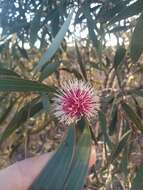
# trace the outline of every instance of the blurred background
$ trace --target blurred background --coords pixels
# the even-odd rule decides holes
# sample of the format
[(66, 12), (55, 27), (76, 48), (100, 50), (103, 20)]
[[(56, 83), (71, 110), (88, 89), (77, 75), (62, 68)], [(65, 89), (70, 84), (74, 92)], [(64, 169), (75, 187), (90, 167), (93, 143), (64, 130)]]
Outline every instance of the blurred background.
[[(65, 135), (66, 127), (60, 124), (53, 116), (50, 111), (53, 93), (46, 94), (42, 92), (39, 94), (32, 92), (17, 92), (17, 77), (27, 80), (34, 81), (54, 87), (60, 87), (63, 81), (73, 79), (84, 80), (90, 82), (95, 89), (100, 100), (100, 113), (93, 122), (93, 131), (94, 139), (93, 146), (96, 144), (97, 157), (96, 162), (90, 170), (86, 185), (86, 189), (103, 190), (142, 190), (143, 160), (143, 126), (142, 122), (143, 112), (143, 78), (142, 74), (143, 70), (143, 59), (142, 55), (143, 47), (143, 0), (137, 0), (34, 0), (0, 0), (0, 98), (0, 168), (5, 167), (19, 160), (32, 156), (55, 150)], [(10, 92), (10, 88), (4, 86), (9, 79), (15, 88), (14, 92)]]

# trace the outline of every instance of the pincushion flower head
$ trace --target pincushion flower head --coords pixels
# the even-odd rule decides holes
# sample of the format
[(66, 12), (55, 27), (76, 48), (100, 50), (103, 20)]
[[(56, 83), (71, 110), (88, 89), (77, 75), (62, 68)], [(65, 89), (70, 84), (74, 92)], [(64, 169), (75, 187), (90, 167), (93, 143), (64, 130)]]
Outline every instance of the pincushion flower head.
[(97, 104), (95, 100), (96, 100), (96, 96), (94, 90), (91, 85), (82, 81), (74, 80), (76, 81), (70, 81), (62, 84), (62, 86), (59, 90), (58, 92), (53, 99), (54, 103), (53, 104), (53, 110), (54, 114), (58, 119), (61, 123), (72, 124), (70, 123), (76, 122), (82, 118), (84, 117), (85, 119), (89, 120), (94, 117), (95, 117), (96, 112), (96, 108)]

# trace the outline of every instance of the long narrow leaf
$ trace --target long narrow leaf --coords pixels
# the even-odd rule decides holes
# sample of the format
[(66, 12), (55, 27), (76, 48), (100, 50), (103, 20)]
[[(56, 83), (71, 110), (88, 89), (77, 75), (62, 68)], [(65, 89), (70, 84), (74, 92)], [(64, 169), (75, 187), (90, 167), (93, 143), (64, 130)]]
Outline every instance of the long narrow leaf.
[(141, 89), (137, 89), (139, 90), (130, 90), (132, 91), (128, 93), (130, 94), (133, 95), (131, 94), (143, 97), (143, 90)]
[(116, 15), (111, 19), (109, 24), (112, 24), (116, 22), (120, 21), (124, 19), (128, 19), (126, 18), (131, 17), (138, 14), (142, 11), (143, 7), (143, 5), (142, 0), (139, 0), (135, 2), (128, 6), (126, 6), (122, 9), (121, 10), (119, 13), (119, 14)]
[(130, 119), (135, 125), (137, 129), (139, 129), (143, 134), (143, 124), (140, 118), (129, 105), (124, 102), (123, 104), (122, 102), (122, 106), (124, 110)]
[(29, 80), (23, 79), (16, 77), (5, 77), (0, 80), (0, 91), (8, 91), (25, 92), (46, 92), (53, 91), (54, 89), (54, 87), (45, 85), (41, 83), (37, 83), (39, 82)]
[(131, 190), (141, 190), (143, 187), (143, 163), (139, 168), (135, 177), (133, 180)]
[(107, 127), (106, 120), (105, 116), (103, 112), (99, 111), (98, 115), (99, 113), (99, 123), (104, 136), (105, 144), (106, 142), (110, 149), (114, 148), (113, 147), (113, 144), (110, 139), (107, 131)]
[(45, 64), (46, 63), (51, 59), (58, 49), (68, 29), (72, 18), (73, 12), (70, 14), (69, 15), (67, 19), (58, 33), (52, 43), (48, 49), (47, 53), (46, 51), (45, 53), (41, 59), (36, 67), (36, 69), (40, 71), (41, 69)]
[(0, 126), (2, 124), (9, 115), (9, 112), (10, 114), (12, 110), (17, 100), (18, 99), (15, 100), (10, 102), (9, 106), (7, 106), (9, 107), (5, 109), (7, 110), (4, 110), (1, 117), (0, 118)]
[(19, 75), (13, 71), (12, 70), (1, 67), (0, 68), (0, 76), (4, 76), (4, 75), (8, 76), (12, 76), (19, 77)]
[(65, 181), (67, 175), (71, 166), (74, 150), (75, 134), (75, 129), (72, 127), (68, 129), (67, 136), (64, 141), (60, 146), (59, 148), (52, 158), (45, 167), (39, 176), (34, 182), (29, 189), (30, 190), (43, 190), (41, 189), (47, 190), (51, 189), (56, 190), (63, 190), (62, 188)]
[[(133, 33), (131, 42), (130, 47), (130, 51), (131, 57), (133, 62), (136, 62), (140, 57), (143, 51), (143, 42), (142, 44), (143, 38), (143, 11), (142, 14), (141, 14), (137, 23), (135, 29)], [(143, 2), (142, 3), (143, 5)]]
[(40, 77), (40, 81), (44, 80), (46, 78), (52, 74), (56, 71), (57, 71), (58, 67), (59, 69), (60, 63), (58, 62), (56, 63), (50, 63), (46, 65), (46, 66), (41, 73)]
[(121, 152), (125, 147), (129, 136), (131, 132), (131, 130), (128, 130), (122, 137), (121, 139), (117, 145), (111, 156), (111, 158), (110, 163), (112, 163), (115, 159), (116, 161), (116, 159)]
[(91, 144), (91, 137), (90, 132), (88, 126), (86, 126), (83, 133), (80, 138), (77, 146), (76, 155), (75, 161), (74, 161), (72, 169), (64, 186), (63, 190), (82, 190), (84, 185), (85, 179), (86, 175), (87, 177), (88, 167), (88, 163), (90, 154)]
[(43, 103), (39, 101), (38, 103), (38, 98), (35, 98), (35, 99), (28, 103), (22, 108), (21, 109), (20, 111), (16, 113), (14, 117), (8, 125), (6, 129), (5, 129), (3, 133), (1, 133), (0, 138), (0, 143), (1, 145), (4, 141), (5, 140), (17, 129), (22, 125), (20, 124), (22, 124), (27, 121), (28, 118), (32, 117), (43, 109), (44, 109), (43, 104)]
[(57, 151), (52, 158), (47, 164), (41, 173), (35, 180), (29, 189), (30, 190), (38, 190), (42, 189), (47, 190), (51, 189), (52, 190), (81, 190), (84, 184), (87, 173), (89, 156), (90, 156), (91, 141), (91, 137), (89, 129), (87, 124), (84, 120), (80, 120), (76, 125), (77, 126), (72, 126), (68, 129), (67, 136)]

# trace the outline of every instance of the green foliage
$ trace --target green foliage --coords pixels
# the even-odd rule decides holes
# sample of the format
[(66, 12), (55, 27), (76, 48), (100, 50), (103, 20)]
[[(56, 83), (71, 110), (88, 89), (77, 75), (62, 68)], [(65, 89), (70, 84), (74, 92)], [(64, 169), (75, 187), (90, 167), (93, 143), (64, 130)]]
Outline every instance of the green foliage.
[(122, 62), (125, 56), (126, 51), (124, 47), (122, 47), (122, 46), (118, 48), (115, 55), (114, 60), (115, 68), (117, 68)]
[(121, 138), (119, 142), (116, 146), (114, 150), (111, 155), (111, 161), (110, 159), (111, 164), (115, 159), (116, 161), (116, 159), (119, 155), (124, 148), (125, 150), (126, 143), (127, 145), (128, 138), (131, 132), (129, 129)]
[[(142, 143), (136, 143), (142, 141), (143, 124), (142, 119), (143, 115), (142, 111), (143, 85), (142, 81), (143, 63), (142, 59), (143, 43), (143, 4), (142, 0), (124, 0), (92, 1), (71, 1), (67, 0), (57, 1), (42, 1), (38, 0), (34, 1), (29, 0), (25, 1), (6, 1), (2, 0), (0, 3), (0, 8), (1, 25), (2, 31), (0, 35), (0, 118), (0, 140), (1, 150), (0, 155), (4, 155), (3, 150), (10, 150), (11, 152), (7, 158), (15, 152), (15, 147), (19, 147), (20, 143), (24, 146), (25, 152), (29, 150), (29, 138), (34, 134), (39, 134), (42, 129), (47, 136), (48, 140), (51, 139), (58, 144), (56, 137), (57, 132), (65, 131), (64, 125), (61, 127), (53, 116), (50, 107), (53, 101), (53, 96), (59, 86), (59, 89), (63, 81), (75, 78), (86, 81), (94, 86), (96, 92), (100, 97), (100, 107), (97, 100), (97, 109), (98, 117), (95, 115), (89, 126), (85, 121), (81, 121), (74, 126), (68, 127), (66, 137), (59, 147), (50, 161), (42, 171), (31, 186), (30, 190), (48, 189), (59, 190), (61, 189), (82, 190), (88, 173), (88, 164), (91, 146), (91, 138), (97, 146), (97, 162), (92, 169), (88, 184), (95, 189), (115, 189), (134, 190), (142, 188), (142, 163), (140, 167), (138, 162), (134, 163), (132, 156), (142, 154)], [(23, 135), (22, 142), (17, 140)], [(112, 45), (114, 38), (117, 43)], [(10, 147), (6, 147), (10, 141)], [(68, 44), (73, 39), (71, 45)], [(51, 138), (50, 134), (54, 134)], [(43, 138), (40, 133), (40, 138)], [(62, 141), (61, 134), (60, 141)]]
[(122, 106), (124, 110), (130, 119), (135, 125), (137, 128), (138, 129), (143, 133), (143, 125), (141, 119), (134, 111), (128, 104), (124, 103), (122, 103)]
[(142, 179), (143, 173), (143, 165), (141, 165), (137, 172), (137, 173), (133, 181), (132, 185), (131, 190), (137, 190), (142, 189), (143, 185)]
[(0, 81), (0, 91), (12, 91), (21, 92), (19, 91), (24, 92), (47, 92), (47, 93), (55, 90), (55, 88), (53, 87), (47, 86), (45, 85), (34, 81), (22, 79), (18, 77), (14, 77), (4, 76), (6, 77), (2, 77), (2, 79)]
[[(133, 3), (129, 4), (127, 4), (131, 2), (131, 0), (128, 1), (128, 0), (124, 3), (122, 3), (122, 9), (120, 9), (118, 10), (118, 14), (116, 15), (111, 19), (110, 24), (112, 24), (118, 21), (120, 21), (124, 19), (126, 19), (135, 15), (139, 14), (143, 9), (143, 7), (142, 0), (138, 0)], [(117, 5), (118, 7), (118, 4)]]
[(143, 90), (137, 89), (139, 90), (133, 90), (132, 93), (138, 96), (139, 96), (143, 97)]
[[(12, 119), (5, 130), (4, 131), (0, 136), (0, 145), (16, 130), (20, 128), (23, 123), (27, 121), (30, 117), (34, 117), (37, 114), (42, 113), (40, 112), (44, 109), (43, 105), (41, 101), (38, 101), (39, 98), (35, 98), (37, 99), (34, 99), (30, 102), (29, 102), (18, 111)], [(1, 119), (1, 123), (3, 120), (3, 116)]]
[(11, 70), (1, 67), (0, 68), (0, 76), (10, 76), (19, 77), (19, 75), (15, 72)]
[(140, 16), (135, 28), (134, 32), (132, 36), (131, 45), (131, 50), (130, 50), (132, 61), (134, 62), (138, 61), (138, 60), (140, 57), (143, 51), (143, 43), (142, 45), (143, 37), (143, 12)]
[(70, 172), (68, 179), (66, 181), (64, 188), (65, 190), (68, 189), (82, 190), (84, 185), (85, 179), (88, 173), (88, 163), (90, 154), (91, 146), (91, 137), (89, 129), (87, 125), (86, 125), (82, 135), (79, 137), (78, 142), (76, 149), (75, 161), (74, 162), (72, 166), (72, 170)]
[(52, 74), (56, 71), (57, 71), (60, 65), (60, 63), (58, 62), (56, 63), (51, 63), (47, 64), (45, 68), (42, 70), (40, 78), (40, 81), (44, 80), (46, 78)]
[[(67, 133), (67, 136), (63, 143), (62, 143), (58, 149), (58, 150), (54, 155), (53, 157), (44, 169), (41, 174), (35, 181), (31, 186), (29, 189), (33, 190), (44, 189), (53, 189), (51, 188), (58, 189), (62, 189), (63, 187), (68, 174), (71, 167), (73, 152), (74, 154), (75, 144), (74, 146), (75, 138), (75, 131), (74, 127), (70, 127)], [(56, 165), (56, 170), (54, 169), (55, 167)], [(59, 178), (59, 174), (60, 172), (60, 176)], [(55, 180), (56, 178), (56, 182), (55, 184)], [(58, 162), (58, 166), (57, 164)]]
[[(53, 41), (51, 45), (48, 49), (48, 50), (43, 56), (38, 64), (36, 68), (39, 70), (41, 70), (41, 69), (45, 64), (46, 63), (53, 57), (60, 45), (68, 29), (72, 18), (73, 12), (70, 14), (69, 15), (67, 19), (56, 36)], [(46, 70), (48, 69), (46, 68), (45, 68)]]
[(100, 112), (99, 113), (99, 118), (100, 126), (102, 130), (104, 137), (105, 144), (106, 142), (110, 149), (114, 148), (113, 147), (113, 145), (108, 135), (107, 129), (106, 120), (104, 113)]
[[(71, 189), (80, 190), (82, 189), (84, 184), (84, 180), (87, 174), (89, 156), (91, 143), (91, 139), (89, 129), (87, 123), (82, 120), (78, 122), (76, 126), (70, 126), (70, 127), (67, 132), (67, 135), (64, 141), (60, 146), (57, 151), (41, 173), (40, 175), (34, 182), (29, 189), (29, 190), (50, 189), (62, 189)], [(78, 131), (78, 137), (77, 134), (77, 129)], [(56, 178), (56, 182), (55, 184), (55, 180)], [(56, 165), (56, 170), (55, 168)]]
[(113, 135), (117, 130), (117, 125), (118, 119), (117, 114), (118, 116), (118, 108), (116, 104), (113, 104), (113, 106), (111, 114), (111, 119), (109, 123), (109, 135)]

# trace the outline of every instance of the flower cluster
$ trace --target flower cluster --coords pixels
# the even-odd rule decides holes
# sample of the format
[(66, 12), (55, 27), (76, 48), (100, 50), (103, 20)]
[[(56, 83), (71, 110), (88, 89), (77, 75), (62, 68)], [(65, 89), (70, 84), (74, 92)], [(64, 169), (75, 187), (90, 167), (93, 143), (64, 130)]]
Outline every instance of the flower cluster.
[(96, 96), (94, 90), (91, 86), (91, 85), (82, 81), (74, 80), (76, 81), (70, 81), (67, 83), (63, 83), (63, 84), (61, 88), (58, 92), (53, 99), (54, 103), (53, 104), (53, 110), (54, 114), (58, 119), (61, 123), (72, 124), (70, 123), (76, 122), (83, 117), (84, 117), (88, 120), (89, 120), (94, 117), (95, 117), (96, 111), (96, 104), (97, 106), (96, 100)]

